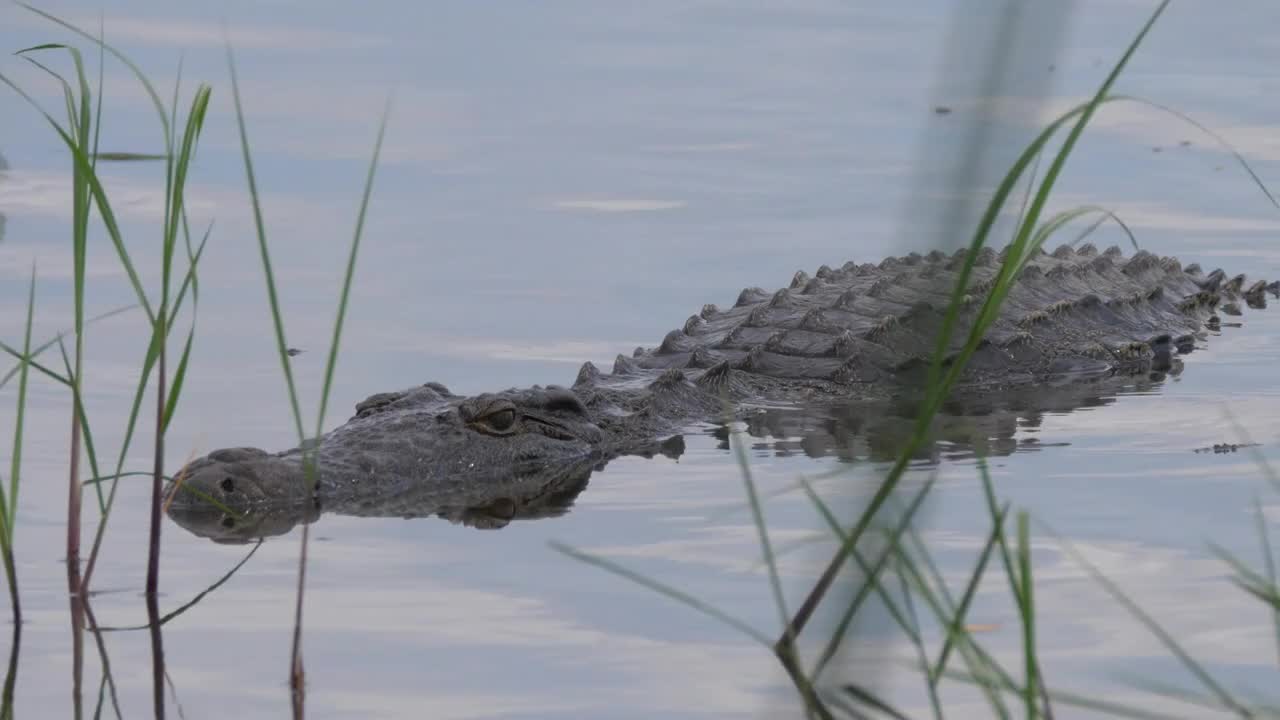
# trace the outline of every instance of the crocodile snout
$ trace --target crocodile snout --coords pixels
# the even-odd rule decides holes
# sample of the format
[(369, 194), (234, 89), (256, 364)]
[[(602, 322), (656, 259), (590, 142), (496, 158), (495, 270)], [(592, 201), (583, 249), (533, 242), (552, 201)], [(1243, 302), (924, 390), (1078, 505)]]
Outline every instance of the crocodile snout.
[(176, 474), (169, 490), (171, 507), (200, 507), (240, 513), (267, 502), (278, 504), (283, 501), (302, 500), (306, 492), (301, 470), (298, 465), (255, 448), (230, 448), (216, 451), (189, 464)]

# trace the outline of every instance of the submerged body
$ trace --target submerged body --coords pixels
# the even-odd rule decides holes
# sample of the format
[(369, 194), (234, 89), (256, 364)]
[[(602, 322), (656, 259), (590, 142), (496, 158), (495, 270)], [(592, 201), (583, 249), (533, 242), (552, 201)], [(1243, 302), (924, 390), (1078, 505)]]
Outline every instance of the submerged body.
[[(219, 449), (179, 472), (182, 490), (174, 496), (170, 514), (220, 507), (234, 511), (323, 505), (350, 514), (436, 514), (493, 496), (494, 487), (512, 486), (518, 498), (537, 498), (545, 487), (570, 487), (611, 458), (629, 454), (680, 453), (669, 438), (694, 424), (724, 420), (754, 408), (856, 401), (885, 401), (918, 388), (965, 256), (933, 253), (818, 270), (813, 278), (798, 272), (788, 288), (772, 292), (745, 288), (731, 309), (707, 305), (653, 348), (618, 357), (610, 374), (585, 363), (572, 387), (534, 387), (468, 397), (456, 396), (437, 383), (370, 397), (357, 406), (355, 416), (320, 439), (315, 448), (315, 488), (306, 481), (301, 448), (275, 454), (252, 448)], [(1177, 371), (1180, 355), (1221, 325), (1217, 313), (1239, 314), (1239, 302), (1262, 308), (1280, 286), (1214, 272), (1141, 251), (1126, 259), (1116, 247), (1102, 252), (1087, 245), (1038, 254), (1027, 263), (961, 377), (962, 392), (1045, 387), (1119, 376)], [(960, 318), (962, 331), (972, 323), (1004, 259), (986, 248), (977, 257)], [(956, 332), (952, 352), (962, 347), (965, 332)]]

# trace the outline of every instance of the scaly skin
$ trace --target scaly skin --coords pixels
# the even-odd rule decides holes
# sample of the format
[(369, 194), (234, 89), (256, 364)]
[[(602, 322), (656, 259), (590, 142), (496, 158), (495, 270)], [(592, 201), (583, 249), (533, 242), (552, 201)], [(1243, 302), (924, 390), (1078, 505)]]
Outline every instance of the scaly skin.
[[(760, 407), (808, 407), (852, 402), (891, 403), (917, 390), (963, 258), (935, 252), (833, 270), (824, 266), (813, 278), (798, 272), (788, 288), (772, 293), (747, 287), (731, 309), (707, 306), (654, 348), (619, 357), (609, 375), (585, 363), (572, 388), (534, 387), (468, 397), (455, 396), (438, 383), (371, 397), (358, 405), (356, 415), (318, 442), (316, 492), (307, 492), (300, 448), (274, 454), (248, 448), (215, 451), (181, 471), (183, 492), (174, 495), (170, 514), (222, 516), (209, 498), (239, 514), (316, 506), (348, 514), (423, 515), (481, 506), (498, 496), (520, 508), (542, 488), (583, 485), (591, 470), (620, 455), (679, 454), (679, 447), (663, 441), (695, 424), (756, 415)], [(1220, 324), (1216, 310), (1266, 306), (1266, 293), (1280, 293), (1280, 285), (1232, 278), (1140, 251), (1126, 261), (1117, 247), (1101, 253), (1087, 245), (1038, 254), (1025, 268), (963, 374), (956, 398), (1055, 393), (1052, 388), (1179, 371), (1182, 355)], [(985, 248), (977, 260), (951, 352), (958, 351), (1003, 258)]]

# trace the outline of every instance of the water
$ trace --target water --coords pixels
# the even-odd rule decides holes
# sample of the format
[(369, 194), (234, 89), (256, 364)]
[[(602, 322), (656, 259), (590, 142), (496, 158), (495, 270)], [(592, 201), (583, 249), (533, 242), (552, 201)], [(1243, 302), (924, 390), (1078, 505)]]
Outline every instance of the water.
[[(391, 88), (397, 97), (327, 425), (367, 395), (438, 379), (457, 393), (572, 380), (578, 364), (654, 343), (705, 302), (729, 303), (744, 285), (783, 286), (794, 271), (959, 241), (938, 231), (957, 198), (950, 175), (974, 123), (971, 87), (938, 69), (975, 49), (947, 41), (955, 6), (933, 2), (906, 9), (843, 2), (482, 5), (402, 2), (374, 12), (284, 1), (206, 6), (138, 2), (106, 9), (107, 32), (168, 90), (181, 52), (187, 89), (207, 78), (216, 92), (190, 195), (193, 224), (217, 220), (202, 270), (197, 352), (167, 450), (171, 467), (216, 447), (250, 444), (276, 450), (294, 444), (245, 198), (218, 22), (231, 23), (292, 345), (309, 350), (293, 360), (312, 416), (343, 258), (379, 110)], [(764, 649), (681, 606), (548, 549), (553, 539), (610, 557), (700, 597), (770, 633), (778, 628), (737, 468), (718, 437), (691, 432), (681, 458), (619, 459), (594, 476), (565, 515), (486, 532), (433, 519), (320, 518), (308, 578), (305, 646), (312, 717), (770, 717), (792, 706), (786, 680)], [(1250, 454), (1194, 454), (1191, 449), (1237, 439), (1226, 409), (1276, 462), (1277, 314), (1253, 313), (1191, 357), (1182, 378), (993, 429), (993, 470), (1002, 495), (1069, 538), (1230, 682), (1266, 689), (1275, 655), (1270, 620), (1205, 550), (1209, 539), (1258, 562), (1251, 503), (1258, 496), (1273, 530), (1280, 508)], [(1211, 139), (1157, 112), (1118, 103), (1101, 114), (1069, 165), (1051, 210), (1095, 201), (1119, 213), (1150, 249), (1274, 280), (1276, 211)], [(265, 542), (233, 577), (164, 627), (167, 663), (186, 716), (284, 714), (297, 547), (294, 535)], [(1277, 177), (1274, 121), (1278, 108), (1271, 5), (1248, 1), (1229, 14), (1197, 4), (1175, 4), (1134, 59), (1119, 88), (1183, 110), (1228, 137), (1266, 180)], [(17, 700), (24, 716), (68, 716), (70, 661), (64, 567), (67, 396), (43, 380), (33, 384), (16, 543), (26, 619)], [(19, 339), (28, 274), (38, 262), (37, 338), (70, 325), (67, 160), (41, 119), (10, 94), (0, 118), (0, 146), (9, 167), (0, 178), (0, 338)], [(1051, 685), (1161, 707), (1123, 682), (1134, 675), (1192, 686), (1173, 659), (1037, 528), (1035, 553), (1041, 658)], [(802, 433), (751, 439), (749, 458), (778, 544), (791, 608), (830, 553), (811, 505), (791, 488), (797, 474), (849, 473), (818, 485), (836, 507), (850, 507), (885, 465), (807, 453)], [(1063, 47), (1042, 66), (1022, 68), (1002, 105), (998, 156), (1030, 136), (1029, 118), (1083, 97), (1145, 18), (1148, 3), (1078, 3), (1062, 37), (1045, 23), (1025, 43)], [(939, 481), (922, 519), (925, 536), (957, 593), (988, 528), (971, 451), (939, 447)], [(97, 620), (112, 627), (143, 623), (147, 487), (132, 479), (123, 484), (94, 583)], [(96, 324), (88, 339), (88, 407), (105, 464), (113, 463), (143, 346), (137, 313)], [(186, 603), (241, 561), (252, 546), (213, 544), (166, 522), (161, 580), (166, 611)], [(112, 166), (109, 187), (132, 248), (150, 258), (163, 202), (156, 166)], [(108, 66), (104, 150), (155, 152), (159, 133), (145, 97), (120, 66)], [(925, 709), (917, 677), (882, 660), (911, 657), (910, 647), (889, 644), (882, 613), (865, 622), (851, 665), (914, 714)], [(151, 674), (145, 632), (105, 635), (126, 717), (148, 713)], [(1021, 633), (1001, 576), (990, 575), (970, 617), (1014, 668)], [(89, 265), (95, 311), (130, 302), (130, 290), (107, 244), (96, 238)], [(12, 50), (65, 37), (12, 6), (0, 11), (0, 46)], [(12, 56), (0, 65), (56, 109), (61, 95)], [(71, 0), (42, 6), (93, 28), (99, 7)], [(984, 715), (963, 687), (943, 695), (956, 716)], [(91, 643), (85, 683), (92, 704), (99, 676)], [(150, 447), (142, 441), (127, 465), (145, 468)], [(1126, 242), (1114, 228), (1103, 228), (1098, 244)]]

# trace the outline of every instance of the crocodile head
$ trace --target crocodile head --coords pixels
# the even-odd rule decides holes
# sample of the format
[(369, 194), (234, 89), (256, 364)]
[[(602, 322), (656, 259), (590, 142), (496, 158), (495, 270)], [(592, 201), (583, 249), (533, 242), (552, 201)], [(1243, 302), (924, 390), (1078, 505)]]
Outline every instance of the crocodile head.
[(251, 507), (267, 505), (301, 506), (307, 497), (301, 477), (299, 464), (257, 448), (238, 447), (217, 450), (191, 462), (178, 472), (167, 493), (169, 506), (181, 510), (193, 508), (240, 513)]
[(499, 483), (602, 457), (603, 435), (576, 394), (560, 387), (517, 389), (468, 397), (454, 395), (440, 384), (432, 383), (409, 390), (372, 396), (357, 405), (355, 417), (323, 437), (313, 448), (317, 472), (315, 494), (308, 491), (302, 447), (276, 454), (253, 448), (233, 448), (214, 451), (182, 468), (171, 485), (170, 512), (200, 508), (240, 514), (255, 509), (337, 501), (356, 496), (388, 500), (428, 487), (446, 495), (482, 483)]
[(319, 520), (322, 510), (375, 517), (421, 518), (436, 517), (454, 524), (484, 530), (501, 529), (514, 522), (560, 517), (569, 511), (599, 465), (589, 457), (581, 461), (548, 466), (538, 473), (512, 477), (504, 481), (438, 485), (428, 484), (386, 497), (354, 498), (323, 505), (315, 502), (286, 505), (261, 505), (229, 513), (214, 507), (203, 507), (190, 503), (170, 507), (169, 515), (176, 524), (194, 535), (221, 544), (242, 544), (288, 533), (300, 524), (309, 524)]

